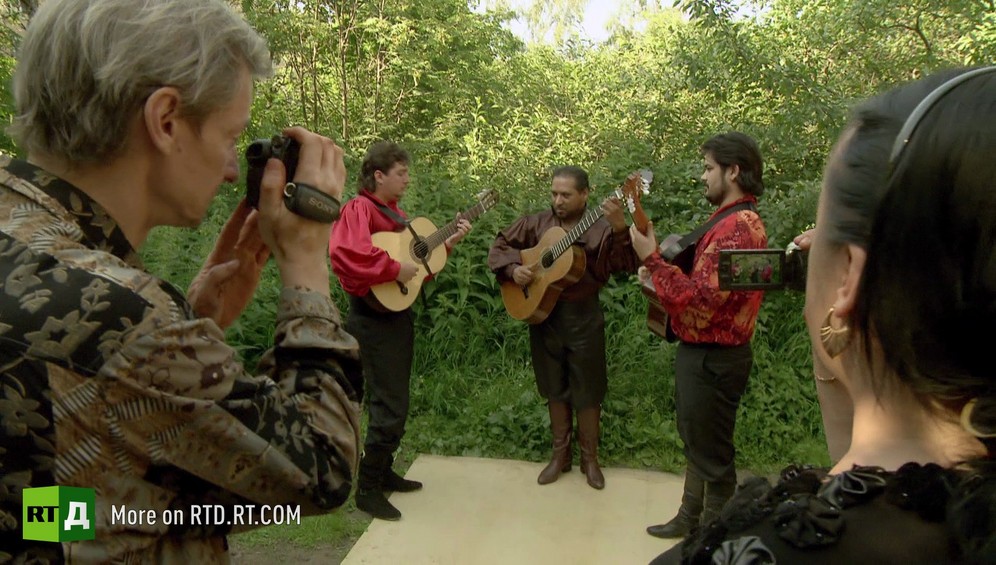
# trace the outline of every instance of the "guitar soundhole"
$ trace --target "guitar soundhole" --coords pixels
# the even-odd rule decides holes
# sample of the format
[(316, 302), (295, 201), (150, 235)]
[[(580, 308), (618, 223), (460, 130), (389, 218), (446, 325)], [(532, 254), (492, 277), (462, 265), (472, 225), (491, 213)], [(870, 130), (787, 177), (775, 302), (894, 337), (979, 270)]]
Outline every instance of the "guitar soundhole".
[(423, 241), (415, 242), (412, 247), (414, 255), (417, 259), (423, 259), (427, 256), (428, 252), (428, 245)]
[(541, 263), (544, 268), (548, 268), (554, 263), (554, 259), (551, 253), (548, 251), (542, 255)]

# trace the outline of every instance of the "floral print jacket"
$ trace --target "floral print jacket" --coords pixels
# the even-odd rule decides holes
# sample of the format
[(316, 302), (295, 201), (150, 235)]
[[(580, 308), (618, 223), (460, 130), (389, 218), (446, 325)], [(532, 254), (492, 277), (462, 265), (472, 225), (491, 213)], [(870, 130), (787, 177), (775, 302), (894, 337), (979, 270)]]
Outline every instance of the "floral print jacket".
[[(199, 504), (297, 504), (302, 515), (326, 512), (343, 504), (349, 494), (358, 459), (360, 367), (357, 341), (342, 329), (339, 313), (328, 297), (285, 287), (280, 294), (273, 345), (254, 374), (247, 373), (214, 321), (195, 317), (182, 293), (146, 272), (115, 222), (99, 205), (70, 184), (28, 163), (0, 157), (0, 542), (0, 562), (84, 562), (139, 561), (200, 563), (226, 561), (228, 525), (114, 524), (112, 506), (161, 514)], [(52, 543), (21, 540), (22, 489), (56, 485), (95, 488), (95, 541)]]

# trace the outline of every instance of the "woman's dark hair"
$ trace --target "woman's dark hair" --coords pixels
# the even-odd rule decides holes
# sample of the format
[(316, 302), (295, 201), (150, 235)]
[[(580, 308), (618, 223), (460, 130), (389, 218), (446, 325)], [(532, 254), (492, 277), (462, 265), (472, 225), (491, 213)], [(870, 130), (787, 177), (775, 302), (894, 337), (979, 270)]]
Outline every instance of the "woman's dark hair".
[(554, 169), (552, 174), (552, 178), (563, 177), (573, 178), (575, 182), (575, 187), (578, 192), (587, 191), (590, 187), (588, 174), (585, 170), (577, 166), (569, 165), (567, 166), (561, 166)]
[(757, 143), (752, 137), (736, 131), (732, 131), (727, 133), (714, 136), (706, 141), (700, 148), (702, 155), (710, 155), (724, 169), (736, 164), (740, 170), (737, 182), (743, 191), (758, 197), (762, 195), (764, 190), (763, 179), (763, 160)]
[(359, 180), (359, 189), (373, 191), (376, 185), (374, 175), (376, 171), (388, 172), (396, 163), (408, 164), (410, 160), (409, 154), (397, 144), (391, 141), (381, 140), (370, 146), (363, 160)]
[[(869, 355), (872, 335), (880, 342), (885, 364), (927, 407), (943, 406), (957, 414), (970, 399), (978, 399), (971, 421), (976, 428), (990, 432), (996, 429), (996, 376), (989, 347), (996, 332), (996, 71), (967, 79), (938, 100), (925, 115), (894, 164), (888, 160), (896, 135), (917, 104), (943, 83), (965, 70), (943, 72), (892, 90), (857, 107), (837, 154), (836, 167), (827, 170), (824, 225), (829, 241), (839, 244), (852, 243), (867, 249), (867, 258), (850, 324), (865, 337), (864, 350)], [(955, 496), (948, 525), (975, 529), (954, 532), (970, 563), (990, 558), (996, 553), (996, 537), (991, 534), (996, 519), (996, 472), (993, 465), (996, 442), (987, 438), (988, 462), (977, 462), (974, 473)], [(968, 511), (974, 515), (969, 520), (957, 513)]]

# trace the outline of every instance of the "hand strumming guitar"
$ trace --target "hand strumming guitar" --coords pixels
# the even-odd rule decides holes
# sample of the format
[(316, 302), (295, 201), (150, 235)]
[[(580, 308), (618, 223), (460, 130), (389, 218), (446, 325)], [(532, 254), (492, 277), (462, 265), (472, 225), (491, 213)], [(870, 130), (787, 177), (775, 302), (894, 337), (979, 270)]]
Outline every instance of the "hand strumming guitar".
[(536, 269), (522, 265), (518, 265), (513, 272), (513, 279), (515, 283), (523, 287), (528, 285), (535, 279), (535, 270)]
[(418, 271), (418, 267), (414, 264), (409, 262), (400, 262), (401, 267), (396, 278), (397, 281), (403, 283), (410, 281), (415, 277)]

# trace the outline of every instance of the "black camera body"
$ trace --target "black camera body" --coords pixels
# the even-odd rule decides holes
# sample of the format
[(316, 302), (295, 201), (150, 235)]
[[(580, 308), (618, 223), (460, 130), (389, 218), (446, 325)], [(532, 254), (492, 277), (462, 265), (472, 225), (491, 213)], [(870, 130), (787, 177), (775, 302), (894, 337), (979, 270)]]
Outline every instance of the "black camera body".
[(320, 223), (329, 223), (338, 219), (340, 211), (340, 202), (335, 198), (310, 185), (301, 182), (293, 183), (299, 156), (300, 144), (292, 138), (278, 135), (268, 139), (255, 139), (247, 148), (245, 154), (248, 165), (246, 185), (247, 189), (246, 199), (249, 206), (258, 209), (262, 176), (267, 162), (270, 158), (277, 158), (283, 162), (286, 172), (286, 183), (283, 190), (283, 201), (288, 210), (298, 215)]
[(298, 161), (300, 146), (295, 139), (275, 134), (271, 139), (256, 139), (246, 148), (245, 155), (248, 166), (246, 183), (247, 189), (246, 199), (251, 208), (258, 208), (259, 202), (261, 181), (267, 161), (271, 158), (280, 159), (284, 164), (287, 182), (291, 182), (294, 177)]
[(808, 254), (793, 243), (784, 250), (778, 249), (753, 249), (721, 250), (719, 258), (719, 286), (721, 290), (788, 290), (805, 291)]

